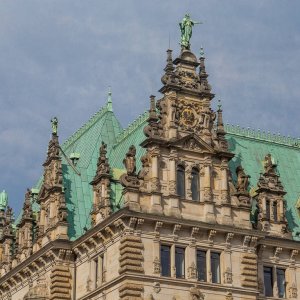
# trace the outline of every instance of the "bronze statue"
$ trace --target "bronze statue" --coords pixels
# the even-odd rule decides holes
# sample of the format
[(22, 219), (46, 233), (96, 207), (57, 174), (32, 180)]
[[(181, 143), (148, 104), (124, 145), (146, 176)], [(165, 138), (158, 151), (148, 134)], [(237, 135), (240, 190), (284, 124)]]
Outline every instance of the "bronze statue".
[(58, 121), (57, 117), (55, 117), (51, 119), (52, 129), (52, 134), (56, 134), (55, 135), (57, 134), (58, 125)]
[(192, 20), (191, 19), (189, 14), (186, 14), (182, 21), (179, 24), (181, 32), (181, 41), (180, 43), (183, 49), (190, 49), (190, 41), (192, 34), (192, 27), (196, 24), (203, 24), (200, 22), (196, 22)]
[(241, 192), (243, 193), (247, 192), (247, 191), (249, 184), (249, 180), (250, 176), (245, 174), (244, 169), (240, 166), (239, 165), (236, 169), (237, 178), (237, 182), (236, 189), (237, 187), (237, 192)]
[(123, 159), (123, 163), (127, 171), (127, 174), (130, 175), (134, 176), (136, 171), (136, 156), (135, 158), (136, 153), (136, 149), (134, 145), (131, 145), (128, 152), (127, 151), (126, 156), (124, 160)]

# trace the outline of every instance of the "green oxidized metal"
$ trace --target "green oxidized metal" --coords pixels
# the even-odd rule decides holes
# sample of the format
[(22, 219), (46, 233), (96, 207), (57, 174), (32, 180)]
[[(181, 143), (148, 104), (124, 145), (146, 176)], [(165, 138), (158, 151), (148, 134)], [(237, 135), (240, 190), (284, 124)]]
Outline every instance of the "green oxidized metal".
[(182, 21), (179, 24), (181, 32), (181, 41), (180, 43), (183, 49), (190, 49), (190, 41), (192, 34), (192, 27), (197, 24), (203, 24), (200, 22), (196, 22), (192, 20), (191, 19), (189, 14), (186, 14)]
[(0, 210), (5, 210), (7, 206), (8, 200), (8, 195), (6, 191), (4, 189), (0, 194)]

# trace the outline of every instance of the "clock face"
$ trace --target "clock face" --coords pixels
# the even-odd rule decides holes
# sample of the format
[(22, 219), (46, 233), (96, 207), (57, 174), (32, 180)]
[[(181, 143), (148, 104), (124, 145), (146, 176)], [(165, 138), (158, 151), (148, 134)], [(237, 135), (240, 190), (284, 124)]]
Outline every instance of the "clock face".
[(194, 110), (191, 108), (186, 108), (182, 111), (181, 116), (181, 123), (185, 126), (190, 128), (191, 127), (195, 125), (196, 121), (196, 116)]

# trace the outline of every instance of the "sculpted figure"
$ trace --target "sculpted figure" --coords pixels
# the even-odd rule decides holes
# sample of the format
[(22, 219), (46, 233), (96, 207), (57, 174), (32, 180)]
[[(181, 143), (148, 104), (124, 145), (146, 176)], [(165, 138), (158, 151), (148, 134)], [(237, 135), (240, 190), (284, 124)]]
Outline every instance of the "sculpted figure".
[(236, 169), (237, 179), (237, 185), (236, 187), (238, 192), (247, 192), (247, 189), (249, 185), (249, 180), (250, 176), (245, 174), (244, 169), (240, 166), (239, 165)]
[(53, 134), (57, 134), (58, 125), (58, 121), (57, 117), (55, 117), (51, 119), (52, 131)]
[(189, 14), (186, 14), (182, 21), (179, 24), (181, 32), (181, 40), (180, 45), (181, 43), (182, 48), (187, 49), (191, 48), (190, 47), (190, 41), (192, 34), (192, 27), (196, 24), (201, 24), (201, 22), (196, 22), (192, 20), (191, 19)]
[(130, 175), (135, 175), (136, 169), (136, 156), (135, 158), (136, 153), (136, 149), (134, 145), (131, 145), (128, 152), (127, 151), (126, 156), (124, 160), (123, 159), (123, 163), (127, 171), (127, 174)]
[(275, 169), (276, 165), (274, 163), (273, 165), (271, 154), (267, 154), (265, 157), (264, 161), (264, 165), (265, 173), (271, 174), (275, 174), (276, 173)]

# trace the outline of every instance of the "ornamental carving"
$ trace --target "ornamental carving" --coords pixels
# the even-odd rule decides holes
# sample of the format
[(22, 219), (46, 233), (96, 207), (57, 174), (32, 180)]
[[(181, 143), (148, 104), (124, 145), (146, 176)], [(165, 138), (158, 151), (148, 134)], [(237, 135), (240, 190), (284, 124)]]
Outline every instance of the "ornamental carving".
[(197, 278), (197, 270), (196, 266), (194, 262), (192, 262), (192, 263), (188, 269), (188, 278), (193, 278), (193, 279)]
[(190, 287), (190, 300), (204, 300), (205, 297), (203, 293), (196, 287), (192, 287), (191, 289)]
[(160, 261), (157, 256), (156, 258), (155, 256), (155, 258), (153, 262), (154, 268), (154, 274), (160, 274), (161, 272), (161, 266)]
[(232, 272), (230, 268), (228, 266), (227, 268), (223, 275), (224, 277), (224, 283), (228, 284), (232, 284)]

